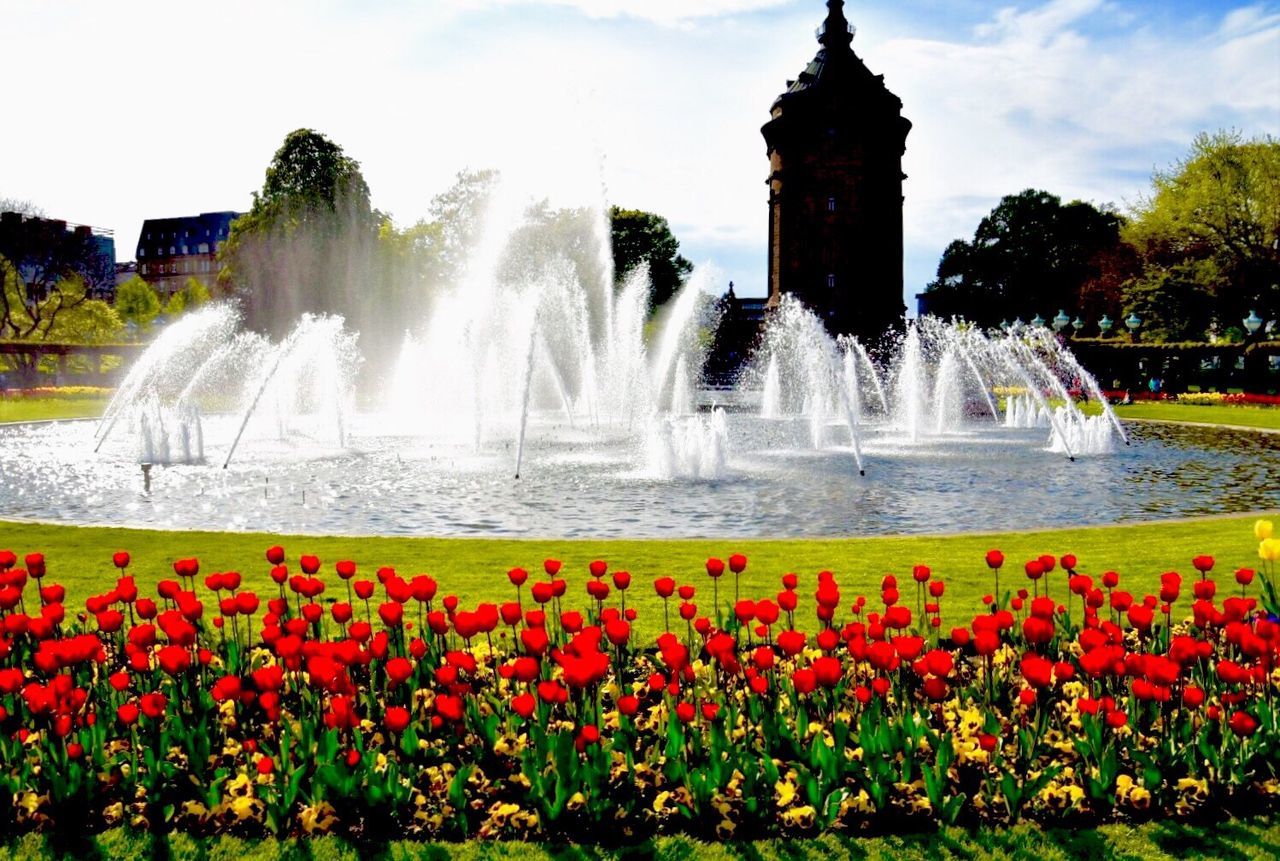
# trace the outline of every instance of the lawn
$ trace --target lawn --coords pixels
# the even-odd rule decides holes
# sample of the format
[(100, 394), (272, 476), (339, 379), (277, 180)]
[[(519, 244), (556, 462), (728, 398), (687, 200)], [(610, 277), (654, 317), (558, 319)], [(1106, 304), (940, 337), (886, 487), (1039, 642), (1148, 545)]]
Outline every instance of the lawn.
[(88, 394), (29, 396), (0, 396), (0, 423), (83, 418), (97, 418), (105, 409), (110, 396), (100, 393)]
[[(1114, 407), (1116, 414), (1123, 419), (1152, 420), (1198, 424), (1206, 423), (1265, 429), (1280, 430), (1280, 408), (1262, 406), (1200, 405), (1152, 402), (1140, 402), (1128, 405), (1118, 405)], [(1090, 406), (1096, 411), (1096, 406), (1086, 405), (1087, 410)]]
[(476, 841), (459, 844), (398, 842), (373, 845), (354, 844), (336, 837), (312, 838), (302, 842), (240, 839), (226, 836), (204, 840), (181, 834), (156, 838), (134, 835), (119, 829), (78, 841), (55, 843), (49, 837), (32, 834), (0, 847), (0, 859), (38, 858), (127, 859), (200, 857), (212, 861), (266, 861), (270, 859), (310, 859), (327, 861), (366, 858), (409, 859), (527, 859), (531, 861), (558, 859), (686, 859), (774, 861), (801, 861), (805, 859), (970, 859), (1035, 858), (1044, 861), (1069, 858), (1126, 859), (1214, 858), (1243, 859), (1275, 857), (1275, 847), (1280, 845), (1280, 825), (1273, 819), (1232, 820), (1204, 826), (1169, 821), (1075, 829), (1043, 829), (1034, 825), (980, 829), (944, 828), (919, 834), (865, 837), (831, 835), (816, 839), (709, 844), (682, 837), (660, 838), (620, 850), (578, 846)]
[[(708, 608), (712, 585), (703, 568), (707, 557), (742, 552), (750, 563), (740, 582), (743, 594), (758, 598), (778, 592), (780, 575), (791, 570), (802, 576), (801, 597), (812, 596), (818, 570), (832, 569), (848, 598), (877, 591), (881, 575), (892, 571), (904, 580), (904, 599), (911, 594), (911, 566), (924, 563), (949, 585), (942, 602), (944, 615), (958, 623), (981, 608), (981, 597), (992, 590), (993, 580), (983, 558), (987, 550), (998, 547), (1008, 556), (1000, 586), (1015, 589), (1027, 585), (1021, 563), (1040, 554), (1077, 554), (1080, 572), (1096, 575), (1111, 568), (1120, 572), (1128, 589), (1137, 593), (1157, 590), (1159, 573), (1172, 569), (1194, 574), (1189, 561), (1198, 554), (1214, 555), (1223, 571), (1257, 564), (1252, 515), (1162, 523), (1009, 533), (831, 539), (556, 540), (299, 536), (210, 532), (175, 532), (0, 522), (0, 546), (22, 554), (38, 550), (46, 555), (51, 579), (65, 584), (72, 607), (115, 581), (111, 553), (123, 548), (133, 555), (130, 571), (145, 588), (171, 573), (172, 560), (186, 555), (200, 558), (202, 571), (239, 570), (250, 585), (265, 593), (274, 592), (263, 553), (271, 544), (282, 543), (294, 564), (301, 553), (318, 554), (332, 583), (332, 564), (344, 558), (356, 561), (362, 576), (372, 576), (378, 567), (389, 564), (405, 576), (426, 571), (438, 579), (443, 593), (456, 593), (464, 604), (511, 600), (516, 596), (504, 573), (512, 566), (523, 566), (538, 576), (544, 558), (560, 558), (574, 594), (582, 595), (589, 561), (598, 558), (630, 571), (635, 579), (627, 605), (639, 608), (644, 636), (657, 633), (644, 622), (661, 618), (661, 603), (650, 586), (654, 578), (668, 574), (698, 587), (697, 601)], [(1050, 575), (1051, 593), (1066, 598), (1065, 582), (1060, 569)], [(719, 585), (722, 603), (733, 595), (732, 575), (727, 573)]]

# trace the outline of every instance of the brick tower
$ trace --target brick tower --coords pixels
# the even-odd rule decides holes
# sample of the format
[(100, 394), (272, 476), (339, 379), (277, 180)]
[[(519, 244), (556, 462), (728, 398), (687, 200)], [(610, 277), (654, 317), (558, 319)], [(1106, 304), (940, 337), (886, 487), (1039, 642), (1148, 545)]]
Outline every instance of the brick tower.
[(882, 76), (873, 74), (852, 50), (853, 30), (843, 14), (843, 0), (827, 0), (828, 15), (816, 34), (821, 47), (812, 61), (772, 104), (770, 121), (762, 127), (769, 159), (769, 305), (776, 306), (783, 294), (791, 293), (820, 315), (833, 334), (853, 334), (872, 342), (888, 328), (899, 324), (903, 316), (903, 179), (901, 161), (911, 122), (901, 115), (902, 101), (885, 87)]

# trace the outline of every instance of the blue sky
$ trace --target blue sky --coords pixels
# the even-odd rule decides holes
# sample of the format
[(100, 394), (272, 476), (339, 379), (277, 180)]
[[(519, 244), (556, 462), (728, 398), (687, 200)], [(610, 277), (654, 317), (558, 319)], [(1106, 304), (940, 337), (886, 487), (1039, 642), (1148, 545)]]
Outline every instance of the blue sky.
[[(0, 197), (31, 199), (56, 216), (116, 229), (121, 259), (129, 258), (142, 218), (247, 207), (274, 149), (290, 129), (305, 125), (326, 132), (361, 162), (377, 204), (405, 224), (425, 215), (429, 201), (463, 167), (500, 167), (530, 190), (570, 204), (598, 198), (667, 215), (689, 257), (750, 294), (765, 290), (766, 162), (760, 131), (772, 99), (817, 49), (812, 32), (826, 12), (822, 0), (449, 0), (377, 3), (227, 0), (214, 6), (141, 0), (121, 6), (73, 0), (57, 4), (2, 4), (0, 32), (17, 35), (6, 48), (7, 65), (19, 71), (7, 107), (33, 131), (0, 138)], [(1064, 1), (998, 3), (906, 1), (893, 3), (849, 2), (845, 12), (858, 29), (854, 48), (900, 97), (914, 126), (906, 151), (906, 295), (914, 294), (930, 279), (944, 245), (971, 232), (1000, 196), (1034, 185), (1065, 197), (1127, 205), (1145, 189), (1151, 171), (1178, 159), (1198, 131), (1232, 126), (1247, 135), (1280, 134), (1280, 3)]]

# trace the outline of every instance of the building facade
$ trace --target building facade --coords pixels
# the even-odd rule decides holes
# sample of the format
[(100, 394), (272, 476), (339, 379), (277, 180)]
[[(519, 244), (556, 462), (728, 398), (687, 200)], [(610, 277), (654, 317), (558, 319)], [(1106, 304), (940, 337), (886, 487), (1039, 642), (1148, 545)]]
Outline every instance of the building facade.
[(180, 217), (144, 220), (137, 244), (137, 273), (163, 296), (167, 297), (181, 290), (189, 277), (195, 277), (211, 286), (217, 277), (217, 251), (228, 237), (231, 223), (242, 213), (223, 211)]
[(83, 279), (90, 298), (109, 300), (114, 296), (115, 248), (114, 236), (111, 230), (15, 212), (2, 212), (0, 216), (0, 248), (9, 251), (27, 288), (29, 296), (34, 301), (42, 301), (56, 281), (72, 272)]
[(901, 163), (911, 122), (902, 116), (902, 101), (885, 87), (883, 76), (873, 74), (851, 48), (854, 32), (843, 14), (843, 0), (829, 0), (827, 18), (816, 34), (821, 47), (812, 61), (772, 104), (770, 121), (762, 127), (769, 159), (769, 306), (776, 307), (784, 294), (793, 294), (819, 315), (833, 334), (853, 334), (871, 342), (903, 320), (903, 179)]

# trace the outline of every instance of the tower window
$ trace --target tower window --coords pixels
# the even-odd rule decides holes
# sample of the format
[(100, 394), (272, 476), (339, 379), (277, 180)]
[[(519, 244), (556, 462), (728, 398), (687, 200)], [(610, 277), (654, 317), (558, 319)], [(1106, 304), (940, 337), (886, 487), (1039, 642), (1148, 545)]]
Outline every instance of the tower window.
[(832, 196), (827, 198), (827, 212), (836, 212), (836, 198)]
[(827, 276), (827, 288), (834, 288), (836, 285), (836, 277), (834, 273), (829, 273)]

